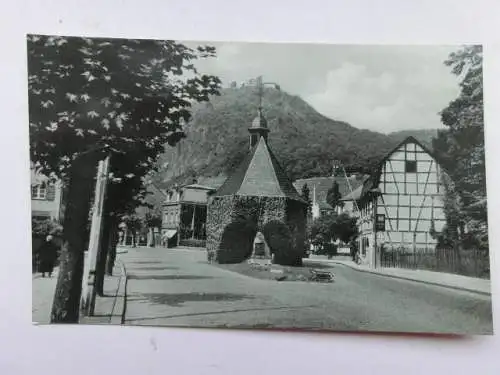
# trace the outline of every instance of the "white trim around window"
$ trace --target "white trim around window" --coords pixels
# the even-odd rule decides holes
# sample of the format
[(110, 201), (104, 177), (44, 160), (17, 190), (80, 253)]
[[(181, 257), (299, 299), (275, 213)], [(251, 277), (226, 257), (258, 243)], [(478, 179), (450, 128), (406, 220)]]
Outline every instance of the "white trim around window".
[(43, 200), (47, 198), (47, 185), (44, 183), (43, 183), (36, 185), (32, 186), (31, 195), (32, 199), (36, 199)]

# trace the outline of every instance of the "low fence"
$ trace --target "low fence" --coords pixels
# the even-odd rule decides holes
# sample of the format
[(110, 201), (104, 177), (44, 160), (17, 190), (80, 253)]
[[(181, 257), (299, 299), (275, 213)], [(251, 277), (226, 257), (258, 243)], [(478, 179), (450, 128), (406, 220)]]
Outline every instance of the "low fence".
[(379, 264), (382, 267), (412, 269), (418, 269), (458, 274), (471, 277), (486, 278), (490, 278), (490, 268), (489, 255), (487, 251), (475, 249), (457, 251), (451, 248), (444, 248), (435, 250), (423, 249), (417, 249), (414, 251), (407, 249), (380, 249)]

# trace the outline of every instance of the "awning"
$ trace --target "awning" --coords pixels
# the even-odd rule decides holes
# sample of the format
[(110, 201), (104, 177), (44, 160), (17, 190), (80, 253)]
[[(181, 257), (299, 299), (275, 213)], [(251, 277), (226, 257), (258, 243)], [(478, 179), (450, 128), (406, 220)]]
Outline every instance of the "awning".
[(164, 233), (163, 237), (165, 237), (169, 239), (173, 238), (177, 232), (177, 230), (168, 230)]

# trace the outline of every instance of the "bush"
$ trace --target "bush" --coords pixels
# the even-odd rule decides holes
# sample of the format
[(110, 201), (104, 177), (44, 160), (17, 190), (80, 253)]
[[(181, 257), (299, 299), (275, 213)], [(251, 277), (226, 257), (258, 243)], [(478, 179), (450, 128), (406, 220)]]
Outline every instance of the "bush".
[(302, 265), (303, 247), (298, 248), (293, 246), (293, 237), (287, 225), (279, 221), (271, 221), (264, 226), (263, 233), (271, 252), (274, 256), (274, 263), (287, 266), (298, 266)]
[(247, 259), (251, 256), (253, 249), (253, 242), (257, 232), (256, 224), (250, 220), (246, 219), (239, 219), (229, 224), (224, 230), (220, 246), (217, 255), (217, 261), (222, 264), (227, 263), (240, 263)]
[(321, 247), (317, 250), (316, 254), (319, 255), (327, 255), (329, 258), (337, 255), (338, 251), (338, 246), (332, 243), (323, 243)]
[(62, 234), (62, 226), (56, 221), (52, 220), (49, 218), (40, 220), (32, 218), (32, 236), (41, 238), (46, 236), (50, 234), (56, 237), (60, 237)]

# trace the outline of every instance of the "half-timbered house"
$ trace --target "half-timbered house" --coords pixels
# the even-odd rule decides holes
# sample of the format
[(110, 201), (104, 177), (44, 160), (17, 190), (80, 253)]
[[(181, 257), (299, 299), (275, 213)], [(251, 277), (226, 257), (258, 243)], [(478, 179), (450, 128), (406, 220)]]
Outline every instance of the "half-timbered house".
[(378, 165), (375, 172), (359, 187), (342, 199), (353, 203), (354, 214), (358, 216), (358, 223), (360, 232), (359, 241), (359, 252), (361, 261), (373, 267), (377, 265), (381, 248), (408, 252), (423, 251), (435, 251), (436, 241), (431, 234), (432, 230), (441, 231), (445, 223), (445, 216), (443, 206), (444, 187), (441, 178), (443, 171), (439, 163), (430, 151), (416, 139), (412, 137), (408, 137), (382, 159)]

